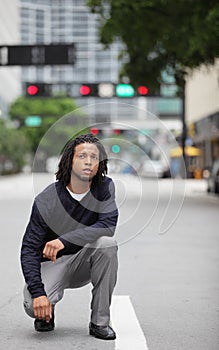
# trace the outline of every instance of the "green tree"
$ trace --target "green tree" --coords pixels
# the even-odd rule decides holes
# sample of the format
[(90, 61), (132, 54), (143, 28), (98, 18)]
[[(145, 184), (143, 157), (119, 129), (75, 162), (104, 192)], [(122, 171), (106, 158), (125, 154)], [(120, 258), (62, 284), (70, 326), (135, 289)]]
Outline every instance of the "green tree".
[(29, 150), (29, 144), (27, 139), (23, 133), (19, 130), (8, 128), (3, 121), (0, 121), (0, 174), (4, 174), (15, 173), (20, 172), (25, 163), (26, 157)]
[[(32, 152), (35, 153), (39, 144), (43, 137), (50, 128), (63, 116), (68, 114), (79, 108), (71, 98), (59, 97), (61, 98), (35, 98), (19, 97), (10, 107), (10, 115), (12, 120), (17, 120), (20, 125), (20, 129), (25, 135), (28, 139), (30, 143)], [(44, 142), (44, 148), (47, 152), (47, 157), (56, 154), (57, 150), (57, 140), (69, 138), (71, 137), (71, 135), (79, 129), (84, 127), (85, 122), (83, 116), (77, 112), (77, 118), (75, 115), (75, 124), (70, 126), (63, 123), (62, 122), (61, 126), (56, 128), (55, 139), (51, 140), (47, 140), (48, 142)], [(37, 127), (30, 127), (25, 124), (25, 120), (27, 116), (32, 116), (34, 115), (40, 116), (42, 121), (41, 125)], [(49, 143), (53, 140), (53, 144)]]
[(207, 1), (199, 0), (144, 0), (140, 1), (126, 0), (89, 0), (88, 3), (92, 11), (100, 14), (100, 36), (101, 42), (108, 46), (114, 42), (118, 37), (125, 45), (124, 51), (121, 53), (121, 57), (125, 57), (126, 61), (121, 72), (121, 76), (128, 76), (132, 84), (143, 84), (147, 83), (153, 90), (159, 90), (160, 85), (165, 82), (163, 74), (165, 72), (173, 76), (178, 87), (184, 87), (185, 76), (189, 73), (190, 69), (196, 68), (202, 64), (213, 64), (215, 59), (219, 54), (219, 5), (218, 0), (211, 0)]

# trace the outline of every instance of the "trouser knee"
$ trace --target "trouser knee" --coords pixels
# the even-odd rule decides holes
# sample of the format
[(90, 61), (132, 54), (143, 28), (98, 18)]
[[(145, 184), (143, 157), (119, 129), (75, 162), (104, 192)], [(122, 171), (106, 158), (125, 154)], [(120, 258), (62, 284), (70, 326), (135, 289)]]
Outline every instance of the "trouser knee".
[(28, 316), (29, 316), (33, 318), (34, 318), (33, 304), (31, 295), (28, 290), (27, 288), (27, 284), (26, 286), (25, 284), (23, 292), (24, 299), (23, 303), (24, 309)]
[(117, 256), (118, 247), (117, 243), (115, 239), (111, 237), (104, 237), (106, 236), (99, 238), (95, 243), (95, 250), (97, 254), (105, 257), (109, 259), (113, 258)]

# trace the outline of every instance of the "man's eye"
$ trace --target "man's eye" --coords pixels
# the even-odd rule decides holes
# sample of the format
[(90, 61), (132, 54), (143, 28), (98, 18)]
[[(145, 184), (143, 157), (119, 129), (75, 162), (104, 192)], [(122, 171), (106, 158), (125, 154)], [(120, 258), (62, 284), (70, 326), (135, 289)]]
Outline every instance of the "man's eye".
[(90, 157), (93, 158), (91, 159), (98, 160), (98, 157), (95, 155), (94, 155)]
[(81, 154), (79, 156), (80, 159), (84, 159), (85, 157), (85, 155)]

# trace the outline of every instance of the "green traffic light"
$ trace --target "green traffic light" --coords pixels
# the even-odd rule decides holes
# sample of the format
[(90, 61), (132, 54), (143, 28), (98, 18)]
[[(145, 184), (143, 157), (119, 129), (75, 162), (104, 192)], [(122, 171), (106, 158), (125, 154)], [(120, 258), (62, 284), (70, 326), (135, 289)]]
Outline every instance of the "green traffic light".
[(113, 148), (111, 148), (113, 153), (119, 153), (120, 151), (120, 146), (116, 144), (115, 144), (111, 147)]
[(129, 84), (118, 84), (116, 87), (116, 96), (121, 97), (133, 97), (135, 93), (134, 88)]

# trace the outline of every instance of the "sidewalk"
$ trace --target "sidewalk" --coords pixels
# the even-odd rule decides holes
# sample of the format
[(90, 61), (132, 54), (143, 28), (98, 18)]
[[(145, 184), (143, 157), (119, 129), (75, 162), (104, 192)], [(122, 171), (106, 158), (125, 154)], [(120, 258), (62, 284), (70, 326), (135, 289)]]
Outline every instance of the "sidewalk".
[(197, 180), (195, 179), (186, 179), (185, 182), (186, 193), (193, 193), (206, 194), (207, 192), (207, 181), (204, 179)]

